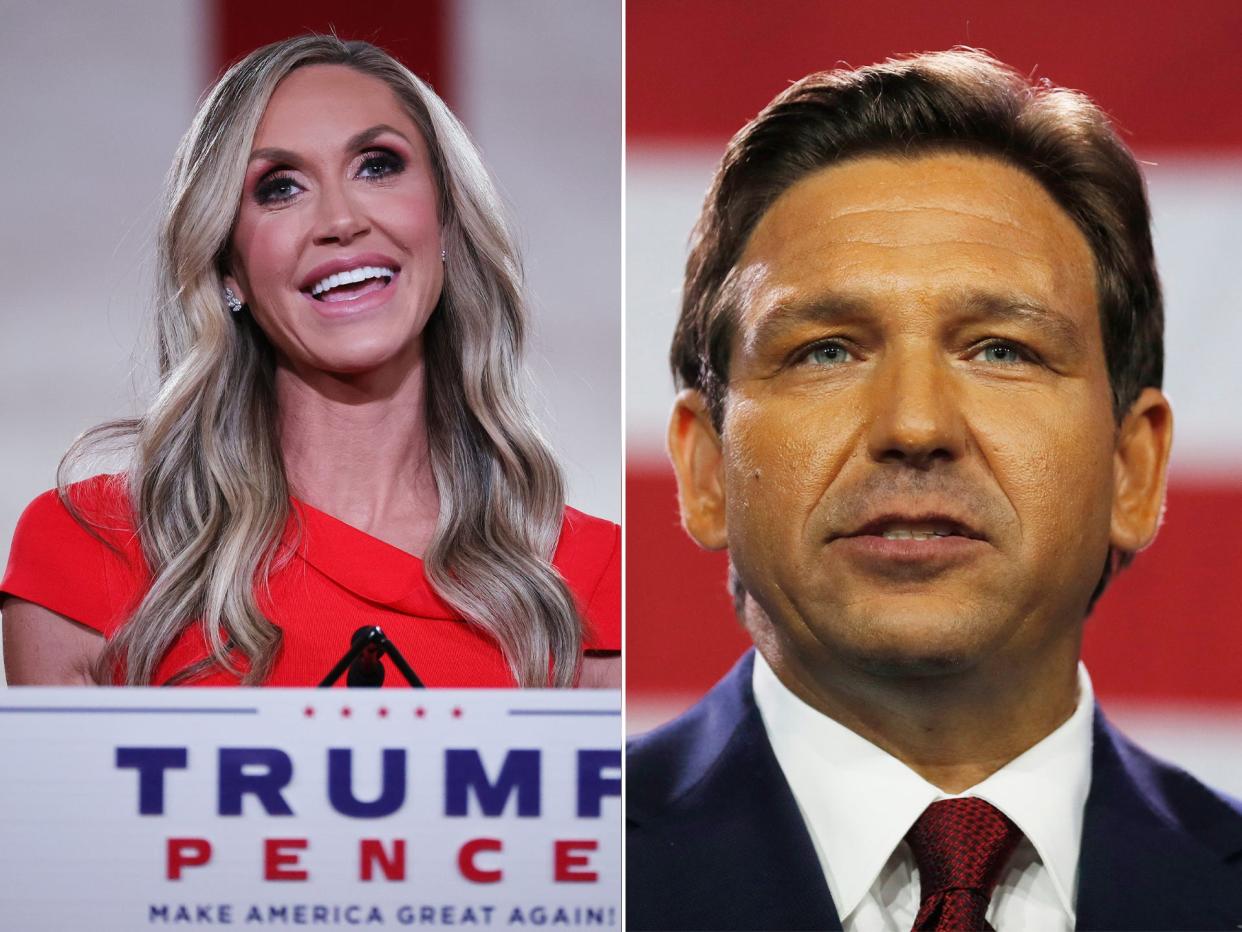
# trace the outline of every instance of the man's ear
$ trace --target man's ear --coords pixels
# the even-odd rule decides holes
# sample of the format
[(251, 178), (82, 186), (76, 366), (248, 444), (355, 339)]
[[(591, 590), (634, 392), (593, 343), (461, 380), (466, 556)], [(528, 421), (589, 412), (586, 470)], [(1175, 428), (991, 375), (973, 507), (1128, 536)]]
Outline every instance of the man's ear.
[(722, 442), (714, 426), (704, 396), (697, 390), (688, 389), (680, 392), (675, 401), (668, 426), (668, 447), (677, 478), (682, 523), (688, 533), (701, 546), (710, 550), (723, 549), (727, 544)]
[(1172, 440), (1172, 412), (1169, 402), (1159, 389), (1148, 387), (1143, 390), (1120, 425), (1114, 459), (1114, 493), (1109, 542), (1117, 549), (1133, 552), (1143, 549), (1154, 539), (1163, 513), (1166, 478)]

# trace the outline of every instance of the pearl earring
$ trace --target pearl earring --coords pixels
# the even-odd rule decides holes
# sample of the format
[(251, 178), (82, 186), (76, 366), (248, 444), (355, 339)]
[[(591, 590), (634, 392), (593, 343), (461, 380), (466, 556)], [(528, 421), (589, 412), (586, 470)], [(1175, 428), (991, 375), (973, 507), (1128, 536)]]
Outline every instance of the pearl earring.
[(441, 257), (442, 263), (445, 263), (447, 258), (446, 253), (446, 249), (442, 249)]
[(224, 289), (224, 298), (231, 312), (235, 314), (241, 312), (245, 305), (227, 285)]

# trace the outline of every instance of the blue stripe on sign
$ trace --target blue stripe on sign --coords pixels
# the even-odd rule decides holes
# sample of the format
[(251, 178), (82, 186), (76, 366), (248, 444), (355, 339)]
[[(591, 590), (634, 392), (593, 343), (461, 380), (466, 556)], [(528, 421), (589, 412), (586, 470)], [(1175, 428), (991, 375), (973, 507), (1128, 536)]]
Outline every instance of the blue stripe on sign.
[(0, 706), (0, 713), (26, 713), (121, 714), (258, 714), (257, 708), (167, 707), (24, 707)]
[(616, 717), (621, 715), (620, 710), (583, 710), (579, 709), (573, 710), (541, 709), (511, 709), (508, 714), (516, 716), (607, 716)]

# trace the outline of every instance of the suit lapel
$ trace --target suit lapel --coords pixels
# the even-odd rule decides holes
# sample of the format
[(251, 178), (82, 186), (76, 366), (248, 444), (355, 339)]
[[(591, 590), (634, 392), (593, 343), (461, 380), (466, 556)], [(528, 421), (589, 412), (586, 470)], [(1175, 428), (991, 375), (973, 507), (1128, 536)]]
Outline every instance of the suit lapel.
[(661, 814), (650, 818), (631, 809), (631, 818), (654, 841), (650, 850), (674, 849), (673, 861), (693, 867), (678, 877), (677, 908), (686, 907), (682, 916), (664, 914), (671, 927), (709, 929), (841, 929), (820, 865), (795, 800), (771, 749), (750, 689), (753, 655), (751, 651), (691, 714), (682, 746), (694, 749), (671, 787)]
[(1225, 860), (1242, 852), (1242, 817), (1182, 772), (1157, 762), (1122, 737), (1097, 710), (1094, 732), (1092, 784), (1085, 810), (1077, 898), (1077, 927), (1084, 930), (1165, 929), (1242, 929), (1242, 874)]

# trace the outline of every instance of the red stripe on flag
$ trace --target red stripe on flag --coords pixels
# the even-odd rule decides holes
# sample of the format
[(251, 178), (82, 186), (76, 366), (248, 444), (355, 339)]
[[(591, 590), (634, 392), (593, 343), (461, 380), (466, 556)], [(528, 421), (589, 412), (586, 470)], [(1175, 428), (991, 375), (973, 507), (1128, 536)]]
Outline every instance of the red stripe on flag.
[(363, 4), (345, 5), (327, 0), (280, 0), (258, 3), (241, 0), (217, 0), (213, 5), (215, 33), (214, 51), (216, 73), (259, 46), (307, 32), (334, 32), (343, 39), (363, 39), (384, 48), (432, 86), (439, 95), (451, 103), (451, 89), (446, 86), (450, 70), (447, 53), (449, 17), (445, 0), (420, 0), (416, 3), (385, 0)]
[(675, 484), (670, 471), (629, 468), (626, 480), (626, 617), (625, 639), (627, 696), (641, 700), (643, 693), (702, 692), (720, 677), (751, 642), (735, 619), (727, 587), (727, 558), (725, 554), (700, 551), (680, 527)]
[(844, 62), (859, 67), (897, 54), (967, 45), (984, 48), (1023, 72), (1047, 77), (1058, 84), (1084, 90), (1119, 122), (1131, 147), (1140, 150), (1180, 148), (1242, 148), (1242, 54), (1242, 5), (1230, 0), (1203, 0), (1190, 6), (1154, 0), (1116, 0), (1025, 2), (928, 3), (924, 0), (897, 0), (884, 4), (787, 0), (750, 3), (709, 0), (629, 0), (627, 7), (627, 131), (629, 141), (725, 140), (791, 81)]
[[(1098, 693), (1104, 698), (1156, 701), (1242, 702), (1242, 541), (1234, 531), (1242, 525), (1242, 485), (1203, 485), (1175, 483), (1169, 489), (1167, 520), (1155, 544), (1115, 580), (1088, 623), (1084, 655)], [(627, 477), (627, 689), (635, 701), (654, 694), (705, 691), (750, 643), (735, 620), (726, 586), (726, 556), (699, 550), (679, 527), (674, 480), (665, 468), (631, 469)]]

